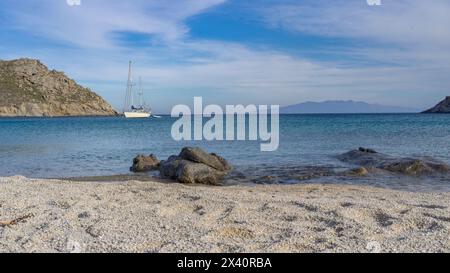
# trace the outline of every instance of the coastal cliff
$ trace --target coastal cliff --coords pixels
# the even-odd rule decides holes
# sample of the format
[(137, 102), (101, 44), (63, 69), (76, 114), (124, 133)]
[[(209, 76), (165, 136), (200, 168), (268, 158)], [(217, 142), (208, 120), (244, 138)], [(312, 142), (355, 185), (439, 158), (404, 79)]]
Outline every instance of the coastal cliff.
[(67, 116), (108, 116), (117, 115), (117, 112), (103, 99), (89, 89), (81, 86), (61, 72), (50, 70), (38, 60), (30, 59), (20, 59), (9, 61), (0, 61), (0, 117), (13, 117), (17, 116), (30, 117), (39, 117), (46, 116), (50, 117)]
[(446, 98), (434, 107), (428, 110), (423, 112), (424, 113), (450, 113), (450, 96), (447, 96)]

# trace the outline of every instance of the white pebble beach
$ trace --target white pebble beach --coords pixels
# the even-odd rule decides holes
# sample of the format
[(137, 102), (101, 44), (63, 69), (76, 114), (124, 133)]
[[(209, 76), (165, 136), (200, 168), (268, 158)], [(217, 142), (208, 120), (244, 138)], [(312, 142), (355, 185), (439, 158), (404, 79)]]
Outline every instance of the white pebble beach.
[(140, 253), (171, 252), (289, 252), (450, 252), (450, 193), (414, 193), (360, 186), (326, 185), (243, 185), (216, 187), (206, 186), (192, 186), (158, 181), (100, 182), (83, 182), (31, 179), (18, 176), (0, 178), (0, 252), (136, 252)]

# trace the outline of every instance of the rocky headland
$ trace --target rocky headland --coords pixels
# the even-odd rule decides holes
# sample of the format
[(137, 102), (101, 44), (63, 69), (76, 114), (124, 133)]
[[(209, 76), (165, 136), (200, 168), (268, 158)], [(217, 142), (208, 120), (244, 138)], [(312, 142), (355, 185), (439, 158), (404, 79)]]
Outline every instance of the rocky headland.
[(434, 107), (430, 109), (423, 112), (424, 113), (450, 113), (450, 96), (447, 96), (444, 100), (439, 103)]
[(41, 117), (78, 116), (108, 116), (117, 115), (117, 112), (102, 98), (87, 88), (81, 86), (61, 72), (50, 70), (38, 60), (30, 59), (19, 59), (10, 61), (0, 61), (0, 117)]

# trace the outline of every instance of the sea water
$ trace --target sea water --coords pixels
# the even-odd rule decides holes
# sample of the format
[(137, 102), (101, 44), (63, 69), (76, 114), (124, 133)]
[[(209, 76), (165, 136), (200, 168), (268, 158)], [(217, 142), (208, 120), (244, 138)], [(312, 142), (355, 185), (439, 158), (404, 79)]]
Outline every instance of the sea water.
[[(450, 164), (450, 115), (394, 114), (342, 114), (338, 115), (325, 114), (321, 115), (280, 115), (280, 146), (276, 152), (260, 152), (260, 142), (248, 141), (173, 141), (171, 134), (171, 128), (176, 119), (165, 116), (160, 119), (126, 119), (121, 117), (47, 118), (0, 118), (0, 176), (22, 175), (37, 178), (57, 178), (127, 174), (133, 158), (138, 154), (156, 154), (161, 160), (179, 152), (185, 146), (198, 146), (221, 155), (237, 168), (229, 178), (230, 182), (306, 183), (332, 183), (361, 184), (407, 190), (426, 190), (450, 191), (450, 181), (445, 178), (407, 178), (396, 176), (353, 178), (328, 175), (330, 171), (337, 172), (354, 167), (339, 161), (335, 156), (359, 147), (368, 147), (383, 153), (401, 157), (422, 156), (430, 156)], [(268, 176), (272, 178), (265, 180), (259, 178)]]

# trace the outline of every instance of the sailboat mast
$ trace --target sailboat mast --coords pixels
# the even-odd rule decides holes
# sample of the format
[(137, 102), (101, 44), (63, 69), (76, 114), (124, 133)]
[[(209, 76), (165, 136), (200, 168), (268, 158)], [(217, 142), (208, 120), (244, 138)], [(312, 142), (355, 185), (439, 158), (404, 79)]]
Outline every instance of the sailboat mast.
[(143, 105), (143, 94), (142, 83), (142, 79), (143, 78), (139, 77), (139, 107), (142, 107)]
[(124, 112), (128, 110), (131, 106), (133, 104), (132, 85), (132, 63), (130, 60), (129, 65), (128, 78), (127, 85), (125, 103), (124, 108)]
[(139, 97), (137, 102), (141, 105), (134, 105), (135, 93), (134, 95), (133, 88), (134, 85), (133, 80), (132, 67), (132, 63), (130, 60), (129, 64), (128, 77), (125, 102), (124, 110), (124, 114), (125, 118), (147, 118), (151, 117), (151, 111), (145, 109), (144, 105), (143, 93), (142, 80), (139, 76), (139, 83), (138, 97)]

